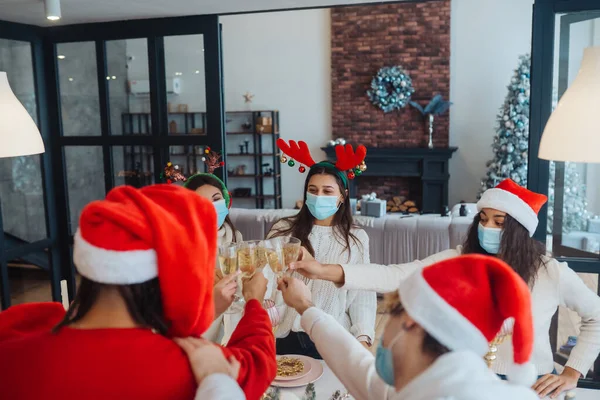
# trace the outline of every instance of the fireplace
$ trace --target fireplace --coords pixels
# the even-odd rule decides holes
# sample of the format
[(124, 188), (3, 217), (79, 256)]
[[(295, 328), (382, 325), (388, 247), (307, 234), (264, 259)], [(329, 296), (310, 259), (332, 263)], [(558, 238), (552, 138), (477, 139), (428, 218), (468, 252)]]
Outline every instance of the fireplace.
[[(428, 148), (386, 148), (368, 147), (366, 160), (367, 170), (361, 175), (352, 180), (349, 187), (351, 197), (357, 198), (364, 194), (375, 192), (383, 199), (388, 199), (394, 196), (404, 196), (413, 200), (417, 203), (417, 208), (425, 213), (440, 213), (444, 206), (448, 206), (448, 185), (449, 177), (448, 166), (449, 160), (457, 149), (456, 147), (426, 149)], [(333, 147), (326, 147), (321, 149), (326, 153), (328, 160), (335, 161), (335, 151)]]

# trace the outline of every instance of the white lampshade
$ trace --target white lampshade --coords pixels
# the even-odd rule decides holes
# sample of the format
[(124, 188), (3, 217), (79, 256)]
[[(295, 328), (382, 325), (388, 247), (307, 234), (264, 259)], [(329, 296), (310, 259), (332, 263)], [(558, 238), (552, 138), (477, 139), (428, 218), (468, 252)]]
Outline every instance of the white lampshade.
[(592, 47), (585, 49), (581, 67), (576, 78), (561, 98), (556, 108), (549, 119), (542, 136), (539, 151), (539, 158), (557, 161), (568, 161), (586, 163), (600, 163), (600, 47)]
[(6, 72), (0, 72), (0, 158), (38, 154), (45, 152), (43, 141), (37, 126), (27, 111), (14, 94), (9, 85)]

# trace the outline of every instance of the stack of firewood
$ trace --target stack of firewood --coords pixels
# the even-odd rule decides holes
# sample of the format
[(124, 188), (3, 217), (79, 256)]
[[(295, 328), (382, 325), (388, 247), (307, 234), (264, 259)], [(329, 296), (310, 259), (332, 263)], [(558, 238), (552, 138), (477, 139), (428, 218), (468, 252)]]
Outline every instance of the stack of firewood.
[(418, 213), (419, 209), (416, 206), (416, 202), (409, 200), (402, 196), (395, 196), (391, 199), (387, 201), (387, 212), (391, 212), (414, 213)]

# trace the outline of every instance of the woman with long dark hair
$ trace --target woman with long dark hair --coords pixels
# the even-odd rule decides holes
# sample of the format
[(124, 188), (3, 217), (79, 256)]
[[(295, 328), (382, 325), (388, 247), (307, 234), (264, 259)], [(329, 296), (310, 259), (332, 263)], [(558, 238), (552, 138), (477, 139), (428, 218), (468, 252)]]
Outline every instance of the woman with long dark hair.
[[(348, 289), (366, 289), (384, 293), (394, 290), (395, 285), (413, 271), (436, 262), (463, 254), (483, 254), (498, 257), (512, 267), (529, 286), (532, 296), (532, 308), (535, 332), (532, 360), (540, 377), (534, 388), (542, 397), (549, 395), (556, 397), (562, 392), (575, 387), (579, 378), (588, 372), (600, 352), (600, 299), (567, 265), (546, 254), (545, 246), (533, 238), (538, 222), (537, 214), (546, 201), (547, 197), (528, 190), (507, 179), (494, 188), (487, 190), (477, 204), (479, 212), (469, 230), (463, 246), (435, 254), (423, 260), (405, 264), (386, 266), (323, 265), (313, 260), (296, 263), (295, 267), (305, 276), (332, 281)], [(553, 353), (548, 334), (552, 318), (559, 306), (564, 306), (577, 313), (581, 318), (582, 324), (576, 345), (572, 350), (563, 372), (559, 376), (554, 373)], [(509, 356), (512, 344), (509, 320), (500, 334), (504, 336), (504, 342), (498, 345), (497, 359), (492, 363), (492, 369), (503, 378), (508, 374)]]
[[(314, 163), (304, 142), (291, 142), (289, 147), (286, 142), (279, 140), (278, 145), (283, 152), (300, 163), (309, 167), (304, 186), (304, 203), (297, 215), (285, 218), (277, 222), (269, 232), (268, 237), (291, 236), (300, 239), (302, 246), (316, 259), (324, 263), (336, 263), (363, 264), (369, 262), (369, 241), (365, 231), (354, 226), (348, 193), (348, 169), (360, 165), (364, 159), (364, 155), (356, 157), (351, 147), (345, 151), (338, 150), (338, 163), (323, 162)], [(376, 315), (376, 294), (372, 292), (339, 289), (329, 282), (303, 279), (310, 289), (315, 306), (330, 314), (368, 348), (373, 340)], [(294, 309), (286, 307), (279, 291), (276, 302), (280, 312), (280, 321), (275, 333), (278, 354), (299, 354), (321, 358), (314, 345), (300, 326), (300, 316)]]
[[(83, 279), (74, 300), (66, 314), (37, 312), (50, 308), (45, 303), (11, 307), (9, 314), (0, 313), (0, 330), (13, 332), (13, 336), (0, 338), (0, 393), (6, 399), (31, 399), (45, 397), (80, 399), (83, 392), (88, 399), (190, 399), (194, 397), (195, 383), (187, 359), (172, 339), (178, 337), (199, 337), (214, 320), (213, 279), (216, 251), (216, 214), (211, 203), (190, 191), (171, 185), (154, 185), (140, 189), (124, 186), (113, 189), (104, 200), (92, 202), (83, 209), (73, 245), (73, 261)], [(259, 399), (276, 375), (275, 351), (270, 319), (261, 305), (266, 291), (266, 279), (258, 274), (244, 283), (245, 313), (227, 347), (220, 348), (225, 356), (237, 359), (241, 365), (238, 381), (248, 399)], [(38, 329), (13, 329), (36, 323)], [(47, 328), (50, 322), (57, 324), (53, 330)], [(32, 374), (37, 377), (35, 384), (30, 384)]]

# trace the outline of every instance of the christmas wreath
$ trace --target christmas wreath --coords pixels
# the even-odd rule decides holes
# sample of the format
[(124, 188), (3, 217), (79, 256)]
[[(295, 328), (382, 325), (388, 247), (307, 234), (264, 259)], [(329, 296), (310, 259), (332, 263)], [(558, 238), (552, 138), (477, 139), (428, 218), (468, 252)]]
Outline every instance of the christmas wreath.
[(382, 67), (377, 74), (372, 80), (371, 85), (371, 89), (367, 91), (367, 95), (372, 103), (386, 113), (405, 107), (408, 103), (412, 95), (415, 91), (410, 77), (404, 69), (400, 66), (394, 66), (392, 67)]

